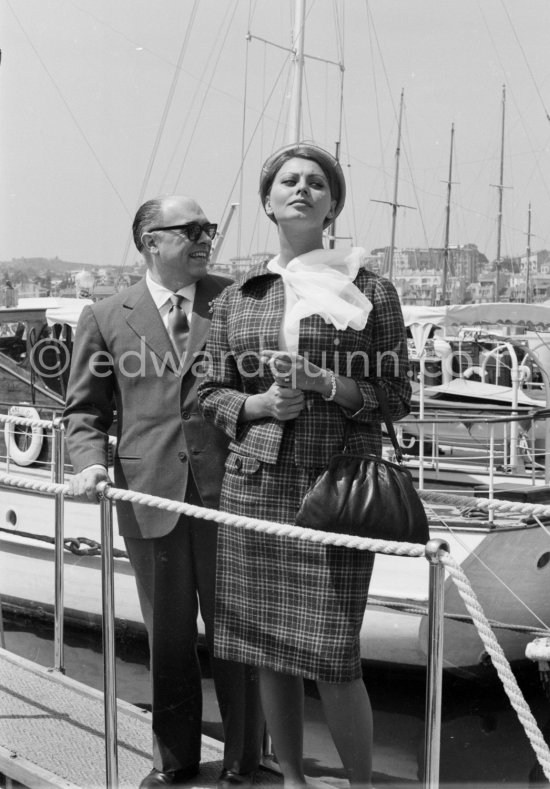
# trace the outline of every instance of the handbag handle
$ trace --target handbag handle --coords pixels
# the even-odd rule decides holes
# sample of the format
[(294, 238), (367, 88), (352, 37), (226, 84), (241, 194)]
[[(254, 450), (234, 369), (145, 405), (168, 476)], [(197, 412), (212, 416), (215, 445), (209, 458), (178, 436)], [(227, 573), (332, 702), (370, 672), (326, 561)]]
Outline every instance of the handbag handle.
[(393, 445), (397, 462), (401, 464), (403, 463), (403, 454), (397, 438), (390, 411), (386, 393), (378, 383), (372, 382), (382, 415), (383, 416), (387, 431)]
[[(403, 464), (403, 454), (396, 435), (386, 394), (377, 382), (371, 381), (378, 401), (380, 411), (383, 417), (386, 428), (395, 452), (395, 458), (399, 464)], [(346, 450), (349, 437), (349, 421), (347, 419), (344, 438), (344, 453)]]

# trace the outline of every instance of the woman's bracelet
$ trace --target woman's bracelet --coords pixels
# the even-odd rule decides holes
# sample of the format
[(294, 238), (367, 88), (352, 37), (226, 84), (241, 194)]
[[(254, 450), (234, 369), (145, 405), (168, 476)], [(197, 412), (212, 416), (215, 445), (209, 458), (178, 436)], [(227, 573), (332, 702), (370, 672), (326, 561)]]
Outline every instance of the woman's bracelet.
[(331, 390), (329, 395), (322, 395), (323, 399), (328, 402), (334, 400), (336, 395), (337, 387), (337, 381), (335, 373), (332, 370), (328, 369), (324, 372), (330, 376), (331, 386)]

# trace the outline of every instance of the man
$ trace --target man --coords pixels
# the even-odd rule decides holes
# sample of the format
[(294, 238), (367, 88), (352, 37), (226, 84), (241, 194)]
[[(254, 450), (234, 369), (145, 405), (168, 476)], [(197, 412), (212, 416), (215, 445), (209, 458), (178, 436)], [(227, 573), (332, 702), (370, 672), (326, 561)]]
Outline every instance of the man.
[[(119, 294), (84, 308), (76, 332), (65, 414), (68, 448), (76, 473), (71, 484), (73, 496), (96, 500), (96, 484), (107, 479), (107, 435), (116, 411), (118, 441), (114, 459), (115, 486), (217, 509), (226, 453), (226, 439), (222, 433), (204, 421), (196, 402), (197, 377), (210, 323), (210, 303), (229, 281), (206, 273), (216, 225), (210, 224), (199, 205), (189, 197), (171, 196), (148, 201), (138, 209), (133, 225), (134, 240), (148, 267), (145, 278)], [(202, 706), (200, 669), (196, 652), (198, 602), (205, 627), (207, 643), (212, 655), (216, 550), (216, 524), (129, 502), (117, 502), (118, 523), (135, 573), (142, 612), (148, 633), (151, 658), (153, 749), (153, 771), (141, 781), (141, 789), (181, 784), (199, 773)], [(222, 789), (250, 784), (259, 761), (263, 728), (256, 684), (249, 667), (211, 657), (212, 672), (224, 727), (224, 768), (217, 785)]]

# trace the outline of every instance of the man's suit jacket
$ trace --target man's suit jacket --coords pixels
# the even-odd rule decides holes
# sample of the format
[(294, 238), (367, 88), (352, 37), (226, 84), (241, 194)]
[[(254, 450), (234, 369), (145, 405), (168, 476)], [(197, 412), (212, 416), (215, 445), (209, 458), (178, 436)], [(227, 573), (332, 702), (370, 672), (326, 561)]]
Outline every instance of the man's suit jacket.
[[(228, 443), (223, 433), (205, 420), (198, 408), (196, 394), (197, 378), (211, 321), (211, 302), (230, 281), (210, 274), (197, 282), (186, 357), (180, 371), (173, 346), (144, 279), (121, 293), (84, 308), (76, 330), (65, 413), (69, 454), (76, 472), (94, 464), (107, 464), (107, 437), (116, 409), (117, 445), (114, 458), (114, 481), (116, 486), (183, 501), (190, 468), (205, 507), (217, 508)], [(180, 515), (144, 505), (116, 502), (120, 533), (125, 537), (146, 538), (164, 536), (175, 526)]]

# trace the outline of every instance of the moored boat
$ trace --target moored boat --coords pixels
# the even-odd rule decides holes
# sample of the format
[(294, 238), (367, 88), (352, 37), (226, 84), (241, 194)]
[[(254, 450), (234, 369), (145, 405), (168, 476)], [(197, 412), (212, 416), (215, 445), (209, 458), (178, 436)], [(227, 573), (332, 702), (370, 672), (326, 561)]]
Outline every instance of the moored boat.
[(403, 306), (405, 322), (411, 336), (410, 351), (413, 374), (413, 415), (400, 423), (403, 446), (413, 457), (410, 464), (417, 469), (420, 484), (432, 482), (471, 486), (491, 481), (523, 484), (527, 475), (533, 484), (547, 484), (549, 477), (546, 448), (550, 446), (548, 421), (544, 417), (550, 405), (550, 305), (495, 303), (416, 308)]

